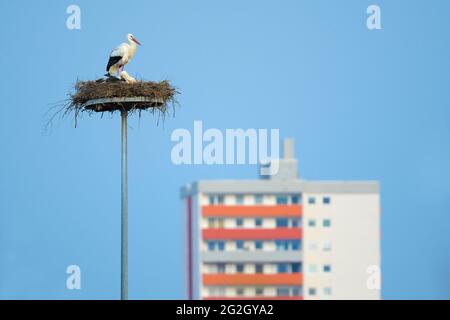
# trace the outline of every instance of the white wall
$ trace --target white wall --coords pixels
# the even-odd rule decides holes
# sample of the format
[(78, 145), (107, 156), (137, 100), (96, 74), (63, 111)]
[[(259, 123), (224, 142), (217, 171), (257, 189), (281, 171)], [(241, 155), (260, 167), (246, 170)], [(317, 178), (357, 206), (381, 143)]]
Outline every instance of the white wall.
[[(303, 221), (304, 233), (304, 261), (303, 265), (304, 275), (304, 299), (380, 299), (380, 291), (368, 288), (367, 281), (370, 276), (367, 272), (367, 268), (373, 265), (380, 266), (380, 200), (378, 194), (304, 194), (304, 217)], [(331, 264), (331, 273), (324, 273), (322, 269), (324, 264)], [(328, 196), (332, 199), (329, 205), (322, 204), (322, 196)], [(331, 227), (327, 228), (323, 227), (322, 223), (324, 219), (331, 219)], [(325, 296), (323, 289), (330, 286), (332, 292), (331, 296)], [(316, 204), (308, 204), (308, 196), (316, 196)], [(308, 219), (316, 219), (316, 227), (308, 227)], [(308, 291), (310, 287), (316, 288), (317, 296), (311, 296)], [(324, 251), (322, 246), (331, 244), (331, 251)], [(310, 265), (316, 265), (317, 271), (313, 273), (310, 272)]]

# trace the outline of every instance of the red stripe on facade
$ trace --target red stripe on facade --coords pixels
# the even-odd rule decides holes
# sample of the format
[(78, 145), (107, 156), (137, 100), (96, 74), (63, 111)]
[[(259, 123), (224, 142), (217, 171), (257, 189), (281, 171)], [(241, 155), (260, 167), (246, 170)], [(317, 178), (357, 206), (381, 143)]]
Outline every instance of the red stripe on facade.
[(187, 203), (188, 225), (187, 223), (188, 231), (188, 299), (191, 300), (193, 299), (193, 263), (192, 259), (193, 254), (192, 245), (192, 211), (192, 197), (190, 196), (188, 197), (187, 198)]
[(209, 228), (202, 230), (202, 235), (204, 240), (211, 240), (215, 239), (226, 240), (276, 240), (280, 239), (281, 240), (300, 239), (302, 236), (302, 228), (288, 228), (283, 227), (283, 228), (250, 229), (243, 229)]
[(206, 217), (276, 217), (298, 217), (302, 216), (303, 207), (300, 205), (274, 205), (270, 206), (266, 205), (247, 205), (249, 206), (237, 205), (230, 206), (228, 205), (207, 205), (202, 207), (202, 215)]
[(300, 273), (279, 273), (277, 274), (203, 274), (203, 284), (208, 285), (226, 285), (228, 286), (241, 285), (303, 285), (303, 275)]

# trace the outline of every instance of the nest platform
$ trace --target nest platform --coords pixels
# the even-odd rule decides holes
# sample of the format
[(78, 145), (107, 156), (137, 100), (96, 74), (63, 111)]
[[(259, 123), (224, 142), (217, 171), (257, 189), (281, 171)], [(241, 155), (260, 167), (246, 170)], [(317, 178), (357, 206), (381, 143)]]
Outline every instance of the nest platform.
[(124, 111), (128, 112), (136, 110), (146, 110), (152, 108), (159, 108), (164, 107), (165, 101), (161, 98), (154, 98), (141, 96), (139, 97), (121, 97), (107, 98), (95, 99), (89, 100), (80, 107), (86, 110), (90, 110), (96, 112), (105, 112)]
[(177, 90), (166, 80), (158, 82), (148, 81), (138, 81), (130, 83), (114, 77), (109, 77), (91, 81), (77, 81), (72, 92), (57, 114), (61, 113), (64, 116), (74, 113), (75, 123), (76, 126), (78, 116), (83, 113), (101, 113), (108, 112), (112, 113), (117, 112), (131, 114), (136, 112), (140, 115), (144, 111), (155, 113), (164, 118), (170, 110), (175, 110)]
[(144, 110), (156, 108), (161, 110), (165, 108), (169, 103), (174, 102), (176, 91), (167, 81), (156, 82), (146, 81), (138, 81), (134, 83), (128, 83), (114, 77), (93, 81), (78, 81), (75, 86), (75, 92), (70, 96), (71, 106), (80, 111), (106, 112)]

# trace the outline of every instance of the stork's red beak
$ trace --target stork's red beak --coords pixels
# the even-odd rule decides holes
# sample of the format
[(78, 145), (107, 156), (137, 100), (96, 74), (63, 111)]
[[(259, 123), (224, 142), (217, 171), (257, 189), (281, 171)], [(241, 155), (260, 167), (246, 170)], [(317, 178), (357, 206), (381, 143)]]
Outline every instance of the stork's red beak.
[(133, 37), (132, 40), (139, 45), (141, 45), (141, 44), (137, 39)]

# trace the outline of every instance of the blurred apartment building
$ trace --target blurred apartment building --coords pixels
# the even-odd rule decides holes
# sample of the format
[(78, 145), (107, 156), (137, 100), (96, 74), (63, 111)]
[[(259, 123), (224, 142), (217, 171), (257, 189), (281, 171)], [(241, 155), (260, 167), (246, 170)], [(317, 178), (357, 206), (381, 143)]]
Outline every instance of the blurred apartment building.
[(187, 297), (191, 299), (380, 299), (380, 289), (369, 284), (372, 271), (380, 267), (380, 204), (379, 183), (375, 181), (311, 181), (299, 179), (297, 172), (297, 161), (294, 157), (294, 141), (287, 138), (284, 142), (284, 156), (279, 161), (279, 170), (277, 174), (268, 178), (256, 180), (236, 180), (198, 181), (182, 188), (181, 193), (186, 224), (186, 275)]

